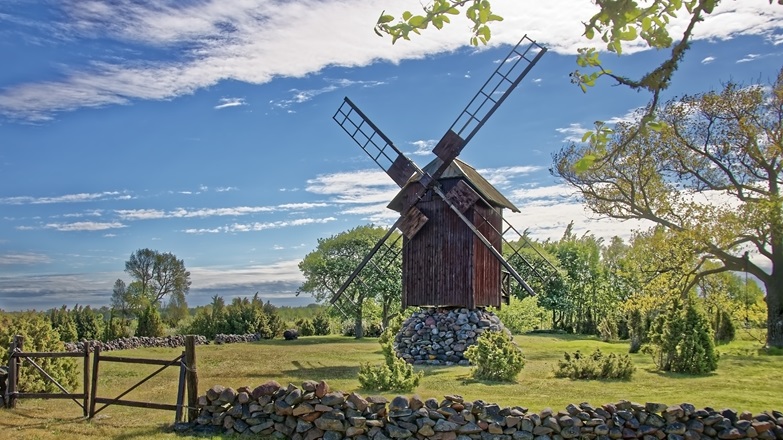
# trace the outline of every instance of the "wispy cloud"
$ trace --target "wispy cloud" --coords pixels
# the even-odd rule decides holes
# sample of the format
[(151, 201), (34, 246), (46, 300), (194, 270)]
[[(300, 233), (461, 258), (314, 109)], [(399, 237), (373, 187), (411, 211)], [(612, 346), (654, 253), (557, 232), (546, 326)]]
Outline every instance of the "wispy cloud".
[(567, 127), (558, 128), (555, 130), (559, 133), (566, 135), (562, 140), (569, 142), (581, 142), (583, 136), (588, 130), (578, 123), (572, 123)]
[(205, 234), (228, 233), (255, 232), (272, 229), (276, 229), (314, 224), (320, 224), (327, 223), (337, 220), (333, 217), (328, 217), (324, 218), (308, 218), (282, 221), (264, 222), (238, 223), (212, 228), (194, 228), (182, 230), (186, 233), (200, 235)]
[(106, 200), (125, 200), (132, 197), (127, 193), (115, 191), (106, 191), (108, 192), (90, 193), (85, 193), (69, 194), (58, 196), (47, 197), (19, 196), (0, 198), (0, 204), (14, 205), (39, 204), (71, 203), (88, 202)]
[(418, 140), (409, 143), (417, 149), (408, 153), (408, 154), (412, 155), (421, 156), (428, 155), (432, 154), (432, 149), (434, 148), (438, 141), (434, 139), (430, 139), (426, 140)]
[(34, 253), (18, 253), (14, 254), (0, 254), (0, 265), (29, 265), (50, 263), (51, 259), (47, 255)]
[(53, 229), (59, 231), (71, 232), (74, 231), (98, 231), (111, 229), (123, 228), (127, 226), (119, 222), (75, 222), (73, 223), (49, 223), (42, 226), (45, 229)]
[(735, 62), (738, 63), (742, 63), (754, 61), (759, 59), (762, 56), (759, 54), (747, 54), (745, 57), (740, 59)]
[(510, 166), (506, 167), (481, 169), (477, 170), (485, 179), (493, 185), (501, 187), (504, 187), (508, 185), (515, 179), (519, 177), (529, 175), (532, 173), (537, 172), (544, 168), (540, 166)]
[(182, 208), (177, 208), (170, 210), (148, 209), (115, 210), (115, 212), (121, 219), (128, 220), (146, 220), (172, 218), (201, 218), (227, 216), (241, 216), (259, 213), (269, 213), (285, 211), (300, 211), (326, 207), (330, 204), (320, 202), (314, 203), (291, 203), (272, 206), (243, 206), (219, 208), (200, 208), (196, 209)]
[(248, 105), (243, 98), (221, 98), (218, 105), (212, 107), (217, 110), (233, 107), (243, 106)]
[(303, 90), (291, 89), (292, 96), (288, 98), (276, 100), (271, 100), (270, 104), (274, 107), (286, 109), (295, 104), (300, 104), (309, 101), (315, 97), (322, 94), (332, 92), (336, 90), (353, 86), (368, 87), (374, 87), (386, 84), (386, 81), (357, 81), (346, 79), (324, 79), (328, 83), (326, 86), (316, 89)]
[(716, 58), (712, 56), (708, 56), (701, 60), (701, 64), (709, 64), (713, 62)]

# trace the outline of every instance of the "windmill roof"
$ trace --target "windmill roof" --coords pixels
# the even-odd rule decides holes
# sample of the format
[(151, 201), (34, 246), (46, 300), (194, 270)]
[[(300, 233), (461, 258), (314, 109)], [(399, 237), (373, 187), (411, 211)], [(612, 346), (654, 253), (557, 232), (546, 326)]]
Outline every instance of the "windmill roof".
[[(515, 212), (520, 212), (516, 206), (504, 196), (492, 185), (472, 167), (459, 159), (454, 159), (438, 180), (457, 178), (462, 178), (490, 204), (497, 207), (507, 208)], [(401, 211), (404, 191), (400, 191), (389, 204), (388, 207), (397, 211)], [(436, 158), (424, 167), (423, 171), (430, 174), (434, 173), (442, 163), (441, 158)], [(421, 176), (417, 173), (405, 184), (406, 189), (410, 184), (419, 180)]]

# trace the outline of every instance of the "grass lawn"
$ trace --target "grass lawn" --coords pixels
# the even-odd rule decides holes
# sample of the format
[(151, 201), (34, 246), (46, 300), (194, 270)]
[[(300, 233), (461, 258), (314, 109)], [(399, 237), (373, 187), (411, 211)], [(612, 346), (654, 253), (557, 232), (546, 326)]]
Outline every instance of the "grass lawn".
[[(669, 404), (692, 403), (698, 408), (707, 406), (759, 412), (772, 409), (783, 410), (783, 395), (776, 384), (783, 369), (783, 356), (760, 355), (757, 341), (737, 341), (718, 348), (722, 354), (717, 372), (706, 376), (691, 376), (655, 372), (649, 356), (639, 354), (631, 356), (637, 371), (631, 381), (576, 381), (554, 378), (553, 369), (566, 351), (589, 353), (599, 347), (603, 352), (627, 353), (627, 343), (610, 343), (578, 336), (537, 334), (517, 336), (516, 340), (526, 355), (526, 365), (515, 384), (490, 383), (472, 380), (467, 367), (426, 367), (423, 382), (415, 392), (422, 397), (442, 398), (444, 394), (459, 394), (467, 399), (498, 403), (504, 406), (524, 406), (535, 412), (549, 406), (558, 411), (570, 403), (588, 402), (598, 405), (624, 399), (642, 403), (650, 401)], [(247, 385), (254, 387), (272, 378), (284, 385), (290, 382), (298, 385), (305, 380), (326, 380), (334, 390), (356, 391), (365, 396), (379, 393), (361, 389), (357, 379), (360, 362), (381, 363), (382, 357), (377, 339), (356, 340), (338, 336), (302, 338), (296, 341), (278, 340), (247, 344), (197, 346), (197, 359), (200, 393), (215, 384), (236, 388)], [(174, 412), (115, 406), (110, 406), (99, 413), (94, 421), (83, 421), (81, 408), (69, 400), (28, 400), (20, 400), (15, 410), (0, 410), (0, 439), (39, 439), (172, 439), (180, 437), (163, 429), (174, 421)], [(113, 398), (145, 377), (158, 367), (132, 364), (101, 363), (98, 396)], [(133, 400), (175, 403), (178, 370), (170, 368), (123, 398)], [(158, 349), (106, 353), (118, 356), (171, 359), (181, 354), (181, 349)]]

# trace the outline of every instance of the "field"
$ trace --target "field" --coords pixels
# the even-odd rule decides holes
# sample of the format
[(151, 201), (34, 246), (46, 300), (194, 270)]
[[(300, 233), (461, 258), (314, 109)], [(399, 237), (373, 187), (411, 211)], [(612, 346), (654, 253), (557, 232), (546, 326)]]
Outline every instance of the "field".
[[(719, 348), (721, 359), (716, 373), (701, 377), (655, 372), (649, 356), (640, 354), (631, 356), (637, 371), (631, 381), (576, 381), (554, 378), (553, 369), (566, 351), (592, 352), (596, 347), (605, 352), (626, 353), (626, 343), (608, 343), (584, 337), (539, 334), (517, 336), (516, 340), (525, 353), (526, 365), (515, 384), (500, 384), (471, 380), (467, 367), (427, 367), (422, 385), (414, 392), (420, 396), (441, 398), (445, 394), (459, 394), (470, 400), (480, 399), (505, 406), (520, 405), (536, 412), (548, 406), (558, 411), (570, 403), (588, 402), (597, 405), (625, 399), (641, 403), (650, 401), (672, 404), (688, 402), (700, 407), (730, 408), (758, 413), (764, 410), (783, 410), (783, 394), (775, 384), (783, 369), (783, 356), (760, 353), (756, 341), (737, 341)], [(275, 340), (249, 344), (198, 346), (197, 355), (200, 394), (215, 384), (237, 388), (245, 385), (253, 387), (273, 378), (284, 385), (290, 382), (298, 385), (305, 380), (326, 380), (334, 390), (356, 391), (365, 396), (379, 393), (360, 389), (357, 377), (360, 362), (381, 363), (382, 357), (377, 339), (356, 340), (339, 336), (301, 338), (296, 341)], [(17, 409), (0, 411), (0, 439), (166, 439), (183, 438), (166, 429), (174, 420), (174, 412), (114, 406), (103, 409), (93, 421), (83, 421), (81, 408), (69, 400), (28, 400), (20, 400)], [(97, 395), (113, 398), (155, 370), (154, 366), (102, 363)], [(132, 392), (125, 399), (175, 403), (177, 370), (169, 369)], [(182, 352), (178, 349), (144, 349), (110, 353), (117, 356), (172, 359)], [(394, 393), (383, 393), (391, 398)]]

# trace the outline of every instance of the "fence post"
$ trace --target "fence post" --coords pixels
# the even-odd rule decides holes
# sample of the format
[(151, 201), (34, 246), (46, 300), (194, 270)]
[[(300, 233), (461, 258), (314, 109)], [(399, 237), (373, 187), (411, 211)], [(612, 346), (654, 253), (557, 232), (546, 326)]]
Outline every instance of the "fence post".
[(198, 416), (197, 402), (198, 396), (198, 381), (196, 365), (195, 342), (195, 335), (187, 335), (185, 338), (185, 355), (186, 379), (188, 399), (188, 422), (193, 422)]
[(21, 364), (21, 358), (12, 356), (18, 351), (23, 351), (24, 341), (24, 337), (21, 335), (16, 335), (13, 341), (10, 349), (8, 378), (8, 382), (6, 400), (6, 404), (8, 408), (15, 408), (16, 404)]
[(88, 417), (93, 418), (95, 414), (95, 409), (97, 393), (98, 379), (98, 374), (100, 355), (100, 345), (95, 344), (93, 354), (93, 368), (91, 380), (91, 386), (89, 412)]
[(89, 366), (91, 342), (85, 341), (84, 346), (83, 373), (83, 378), (84, 382), (83, 387), (84, 391), (83, 414), (85, 418), (89, 416), (90, 377)]

